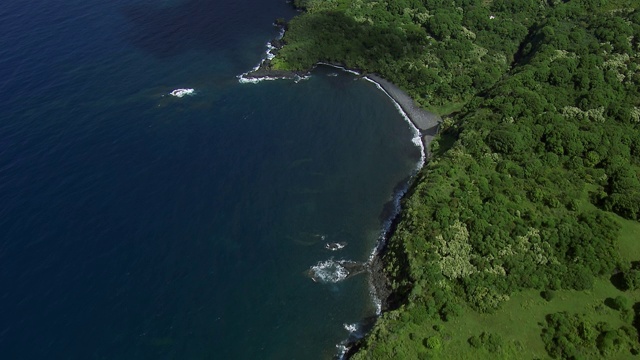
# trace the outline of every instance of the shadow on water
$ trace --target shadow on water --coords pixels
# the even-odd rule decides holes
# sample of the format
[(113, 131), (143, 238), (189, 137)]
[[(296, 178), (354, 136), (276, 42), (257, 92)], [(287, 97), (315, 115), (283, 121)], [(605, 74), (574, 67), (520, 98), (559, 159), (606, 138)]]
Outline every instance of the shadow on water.
[[(237, 42), (249, 30), (248, 26), (267, 25), (276, 18), (271, 18), (270, 11), (261, 11), (262, 5), (246, 0), (224, 0), (220, 1), (202, 0), (186, 0), (171, 6), (165, 6), (154, 4), (139, 4), (122, 7), (119, 11), (131, 25), (127, 32), (123, 34), (124, 39), (142, 50), (161, 58), (169, 57), (193, 50), (216, 51), (231, 43)], [(253, 18), (261, 16), (265, 18), (264, 24), (253, 22), (237, 21), (245, 16)]]
[(395, 186), (392, 193), (393, 197), (383, 205), (383, 207), (378, 217), (379, 222), (384, 224), (384, 223), (390, 220), (393, 221), (395, 217), (399, 215), (398, 212), (398, 205), (399, 205), (397, 197), (405, 194), (409, 186), (411, 180), (411, 176), (406, 177)]

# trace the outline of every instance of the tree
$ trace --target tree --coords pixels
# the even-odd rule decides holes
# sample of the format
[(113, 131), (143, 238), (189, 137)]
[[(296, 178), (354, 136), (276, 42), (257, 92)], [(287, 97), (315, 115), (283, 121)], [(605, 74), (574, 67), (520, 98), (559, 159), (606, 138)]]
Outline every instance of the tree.
[(637, 269), (633, 268), (623, 273), (623, 278), (625, 286), (628, 290), (637, 290), (640, 286), (640, 269)]
[(487, 139), (487, 144), (495, 151), (499, 153), (508, 154), (521, 151), (523, 147), (523, 143), (522, 139), (521, 134), (511, 129), (511, 131), (506, 129), (499, 129), (491, 132)]

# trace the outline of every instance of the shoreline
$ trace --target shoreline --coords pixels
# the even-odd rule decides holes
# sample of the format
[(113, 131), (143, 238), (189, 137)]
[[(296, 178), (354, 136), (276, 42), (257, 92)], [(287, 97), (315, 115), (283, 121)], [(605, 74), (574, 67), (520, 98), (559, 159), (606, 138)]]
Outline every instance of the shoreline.
[(428, 160), (429, 154), (429, 145), (437, 134), (442, 120), (441, 116), (426, 110), (418, 106), (413, 99), (409, 95), (396, 85), (376, 74), (365, 74), (365, 79), (374, 83), (387, 95), (392, 99), (399, 109), (419, 131), (424, 148), (424, 155)]
[(376, 74), (362, 74), (358, 71), (350, 69), (340, 65), (322, 62), (317, 63), (313, 68), (305, 72), (297, 71), (284, 71), (270, 69), (270, 61), (276, 54), (279, 47), (268, 43), (267, 58), (262, 60), (260, 64), (251, 70), (238, 76), (239, 82), (244, 83), (258, 83), (265, 80), (292, 80), (296, 82), (308, 78), (315, 68), (319, 66), (329, 66), (355, 75), (374, 84), (377, 88), (385, 93), (412, 129), (414, 134), (412, 142), (421, 149), (421, 157), (414, 170), (409, 176), (408, 180), (395, 189), (392, 197), (393, 212), (383, 224), (378, 240), (364, 266), (369, 274), (370, 291), (373, 302), (376, 308), (376, 313), (374, 317), (363, 319), (360, 323), (364, 331), (354, 338), (350, 336), (346, 341), (337, 345), (339, 352), (335, 358), (342, 359), (348, 359), (359, 346), (358, 345), (367, 335), (381, 315), (395, 306), (398, 300), (391, 288), (388, 278), (384, 270), (384, 263), (382, 258), (389, 238), (393, 234), (395, 225), (402, 210), (401, 202), (413, 183), (414, 178), (430, 157), (429, 146), (437, 134), (442, 120), (441, 116), (419, 107), (409, 95), (396, 85)]
[[(270, 59), (267, 57), (255, 68), (247, 72), (237, 76), (240, 83), (258, 83), (262, 81), (273, 80), (292, 80), (296, 82), (302, 80), (307, 79), (317, 66), (329, 66), (361, 77), (361, 78), (374, 84), (389, 97), (401, 114), (413, 127), (422, 144), (423, 159), (421, 165), (429, 156), (429, 145), (437, 134), (442, 120), (441, 116), (420, 107), (415, 102), (409, 95), (396, 85), (377, 74), (362, 74), (356, 70), (353, 70), (339, 65), (322, 62), (317, 63), (313, 68), (308, 71), (297, 71), (275, 70), (269, 68)], [(270, 56), (274, 56), (271, 52), (274, 48), (270, 48), (267, 52)]]
[(416, 146), (420, 147), (421, 157), (415, 168), (406, 180), (401, 183), (394, 190), (392, 200), (393, 212), (384, 222), (378, 239), (367, 262), (372, 300), (377, 308), (375, 317), (364, 319), (360, 322), (364, 329), (363, 335), (355, 339), (350, 339), (343, 346), (338, 359), (348, 359), (357, 351), (363, 340), (374, 327), (379, 318), (382, 314), (399, 306), (399, 300), (398, 295), (394, 293), (385, 270), (385, 266), (383, 258), (389, 239), (393, 234), (402, 210), (401, 202), (411, 187), (416, 176), (430, 157), (429, 146), (437, 134), (442, 118), (438, 115), (419, 107), (409, 95), (396, 85), (376, 74), (368, 74), (362, 75), (358, 72), (338, 65), (323, 63), (318, 64), (330, 66), (355, 74), (360, 75), (363, 79), (372, 83), (380, 90), (385, 93), (405, 120), (412, 128), (414, 135), (412, 141)]

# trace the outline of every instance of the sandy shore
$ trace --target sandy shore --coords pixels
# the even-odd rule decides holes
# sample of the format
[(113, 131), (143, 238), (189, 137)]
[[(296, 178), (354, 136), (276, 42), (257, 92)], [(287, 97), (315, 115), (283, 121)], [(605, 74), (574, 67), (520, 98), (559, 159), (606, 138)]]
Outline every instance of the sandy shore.
[(394, 84), (375, 74), (367, 74), (366, 78), (376, 83), (397, 103), (417, 129), (420, 131), (426, 154), (428, 156), (429, 145), (437, 133), (439, 125), (442, 120), (440, 116), (425, 110), (419, 107), (410, 96)]

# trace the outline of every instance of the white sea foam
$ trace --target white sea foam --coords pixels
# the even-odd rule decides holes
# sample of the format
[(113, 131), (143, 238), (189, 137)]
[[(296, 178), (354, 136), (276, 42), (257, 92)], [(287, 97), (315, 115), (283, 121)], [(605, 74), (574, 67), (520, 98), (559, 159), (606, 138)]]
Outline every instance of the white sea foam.
[[(247, 73), (238, 76), (239, 83), (246, 84), (248, 83), (255, 84), (259, 83), (263, 81), (270, 81), (284, 79), (290, 79), (290, 77), (283, 76), (283, 77), (262, 76), (260, 77), (246, 77)], [(295, 75), (292, 80), (296, 83), (310, 78), (310, 76), (301, 76)]]
[(309, 274), (314, 281), (324, 283), (336, 283), (341, 281), (347, 278), (350, 272), (342, 265), (340, 261), (329, 260), (319, 262), (314, 266), (310, 267)]
[(349, 332), (349, 337), (336, 345), (337, 350), (338, 348), (338, 353), (335, 358), (341, 360), (346, 359), (347, 352), (349, 351), (352, 344), (356, 341), (360, 339), (364, 336), (364, 333), (362, 332), (361, 325), (357, 323), (349, 324), (344, 323), (343, 328)]
[[(253, 67), (250, 71), (243, 73), (237, 76), (240, 83), (251, 83), (255, 84), (267, 80), (274, 80), (281, 79), (281, 77), (268, 77), (268, 76), (257, 78), (250, 77), (248, 78), (246, 77), (248, 74), (257, 70), (268, 60), (271, 60), (276, 57), (275, 52), (276, 48), (270, 40), (266, 45), (267, 49), (264, 56), (257, 65)], [(284, 28), (281, 28), (276, 40), (279, 40), (283, 38), (285, 32)]]
[(281, 79), (277, 77), (270, 77), (266, 76), (262, 77), (245, 77), (246, 74), (243, 74), (238, 77), (239, 78), (239, 82), (245, 84), (245, 83), (249, 83), (256, 84), (263, 81), (269, 81)]
[(426, 153), (423, 141), (422, 140), (422, 135), (420, 131), (411, 120), (408, 115), (397, 101), (377, 82), (369, 77), (365, 76), (364, 79), (376, 85), (376, 87), (385, 93), (391, 100), (394, 105), (405, 121), (409, 124), (413, 134), (412, 142), (418, 147), (420, 147), (421, 157), (417, 165), (415, 170), (416, 172), (421, 169), (425, 162), (426, 158)]
[(340, 242), (338, 243), (326, 243), (325, 245), (325, 249), (333, 251), (337, 251), (342, 249), (348, 244), (345, 242)]
[(169, 94), (175, 97), (181, 98), (187, 95), (191, 96), (195, 94), (195, 90), (191, 88), (180, 88), (172, 91)]
[[(394, 220), (399, 214), (401, 210), (401, 200), (408, 190), (410, 182), (407, 182), (395, 193), (392, 199), (393, 210), (391, 216), (385, 220), (376, 245), (369, 256), (369, 263), (372, 262), (386, 244), (391, 226)], [(413, 134), (412, 141), (420, 150), (421, 156), (411, 176), (412, 178), (423, 167), (426, 160), (426, 152), (420, 131), (411, 120), (409, 116), (395, 99), (377, 82), (370, 78), (365, 76), (364, 79), (373, 83), (390, 98), (392, 102), (405, 121), (409, 124)], [(376, 309), (376, 313), (378, 316), (382, 314), (382, 301), (376, 295), (375, 285), (370, 281), (369, 286), (372, 299)]]
[[(410, 182), (409, 180), (394, 194), (392, 200), (393, 210), (391, 216), (385, 220), (376, 244), (371, 253), (368, 260), (368, 264), (371, 264), (382, 249), (386, 243), (393, 221), (399, 214), (401, 210), (401, 200), (408, 190)], [(420, 131), (411, 120), (408, 115), (402, 108), (398, 102), (377, 82), (365, 76), (364, 79), (373, 83), (389, 97), (396, 108), (403, 118), (409, 125), (413, 134), (412, 143), (419, 147), (421, 156), (411, 176), (414, 177), (423, 166), (426, 160), (426, 154), (424, 145)], [(364, 335), (360, 332), (357, 324), (343, 324), (345, 330), (349, 331), (350, 335), (348, 339), (336, 345), (338, 352), (336, 358), (342, 360), (346, 358), (346, 355), (350, 348), (348, 345), (350, 340), (361, 338)], [(382, 301), (377, 296), (373, 279), (370, 275), (369, 280), (369, 289), (371, 298), (376, 310), (376, 316), (382, 315)], [(332, 268), (336, 265), (341, 268), (341, 264), (330, 263), (334, 260), (319, 263), (310, 269), (310, 273), (314, 281), (320, 281), (314, 277), (316, 269), (321, 270), (321, 276), (326, 269)], [(337, 65), (326, 63), (318, 63), (320, 64), (337, 68), (356, 75), (361, 75), (356, 71), (347, 69)], [(342, 267), (346, 273), (344, 277), (348, 276), (348, 272), (346, 268)]]
[(345, 324), (347, 323), (343, 324), (344, 329), (348, 331), (350, 333), (355, 333), (357, 330), (358, 332), (358, 325), (357, 323), (349, 324)]
[(337, 344), (336, 347), (338, 349), (338, 353), (336, 357), (337, 359), (341, 360), (345, 359), (347, 353), (349, 349), (345, 344), (341, 343), (339, 344)]
[(302, 76), (296, 75), (294, 78), (294, 83), (297, 83), (301, 81), (307, 80), (311, 77), (310, 75), (306, 75)]
[[(402, 108), (398, 102), (377, 82), (365, 76), (364, 79), (373, 83), (390, 98), (392, 102), (405, 121), (409, 124), (413, 134), (412, 142), (418, 147), (420, 148), (421, 156), (411, 176), (413, 177), (424, 165), (426, 158), (426, 154), (424, 145), (420, 131), (411, 120), (406, 112)], [(380, 240), (370, 256), (369, 260), (372, 261), (382, 247), (390, 229), (391, 224), (393, 220), (400, 212), (401, 208), (400, 204), (403, 197), (408, 189), (408, 182), (395, 194), (392, 200), (393, 210), (391, 217), (385, 221), (380, 236)]]
[(270, 41), (267, 45), (266, 58), (266, 59), (271, 60), (274, 58), (275, 58), (275, 55), (273, 51), (274, 50), (276, 49), (275, 45), (274, 47)]
[[(392, 223), (399, 214), (401, 210), (401, 201), (409, 188), (410, 181), (408, 181), (393, 195), (392, 202), (392, 208), (393, 206), (392, 214), (384, 222), (376, 245), (370, 254), (368, 261), (369, 265), (373, 262), (387, 242)], [(380, 316), (382, 313), (382, 300), (377, 297), (375, 285), (371, 276), (370, 278), (369, 285), (369, 289), (376, 311), (376, 315)], [(415, 175), (416, 172), (411, 176)]]
[(346, 72), (356, 75), (362, 75), (358, 71), (346, 68), (342, 66), (334, 64), (323, 62), (319, 62), (316, 64), (328, 66), (339, 69)]

